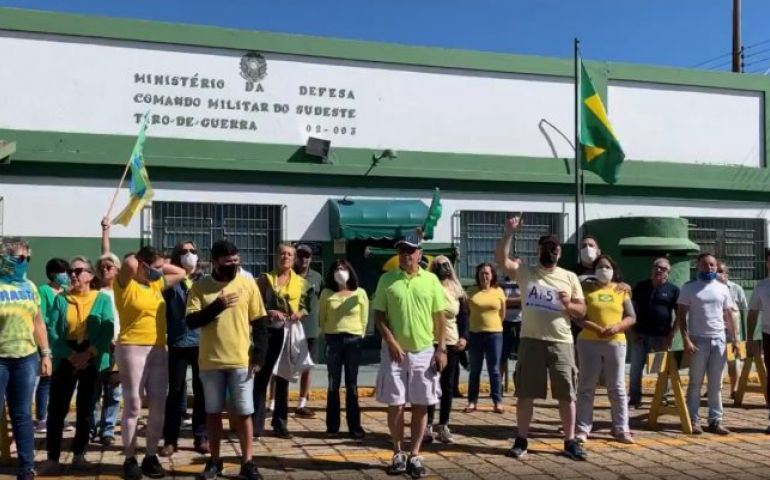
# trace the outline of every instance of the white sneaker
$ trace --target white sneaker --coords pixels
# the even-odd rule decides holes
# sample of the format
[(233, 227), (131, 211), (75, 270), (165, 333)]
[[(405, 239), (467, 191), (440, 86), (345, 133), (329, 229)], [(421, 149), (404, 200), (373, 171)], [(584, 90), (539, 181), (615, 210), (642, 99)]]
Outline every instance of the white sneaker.
[(453, 443), (453, 436), (450, 431), (448, 425), (439, 425), (437, 429), (437, 436), (439, 441), (443, 443)]
[(433, 430), (432, 425), (428, 425), (425, 430), (422, 443), (425, 444), (429, 444), (433, 442), (434, 440), (434, 434)]

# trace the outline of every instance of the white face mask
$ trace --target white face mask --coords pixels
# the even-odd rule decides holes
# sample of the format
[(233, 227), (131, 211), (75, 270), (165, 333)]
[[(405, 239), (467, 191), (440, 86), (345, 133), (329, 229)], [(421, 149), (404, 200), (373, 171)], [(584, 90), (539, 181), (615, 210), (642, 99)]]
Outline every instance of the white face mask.
[(598, 255), (598, 249), (588, 246), (580, 249), (580, 255), (581, 263), (585, 266), (591, 266), (596, 259)]
[(349, 272), (346, 270), (336, 270), (334, 273), (334, 278), (338, 285), (347, 285), (347, 283), (349, 279)]
[(189, 252), (180, 257), (181, 265), (186, 269), (193, 270), (197, 266), (198, 260), (198, 255)]
[(596, 270), (594, 274), (598, 280), (602, 283), (608, 283), (612, 280), (614, 273), (613, 269), (605, 267), (601, 267)]

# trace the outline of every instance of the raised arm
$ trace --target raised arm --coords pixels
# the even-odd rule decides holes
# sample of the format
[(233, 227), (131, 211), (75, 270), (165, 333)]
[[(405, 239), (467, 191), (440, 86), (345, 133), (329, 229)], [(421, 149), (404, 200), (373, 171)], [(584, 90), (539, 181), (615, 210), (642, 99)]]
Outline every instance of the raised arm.
[(110, 252), (110, 231), (111, 223), (108, 217), (103, 217), (101, 221), (102, 234), (101, 239), (101, 254), (104, 255)]
[(520, 217), (512, 217), (506, 221), (503, 235), (499, 241), (496, 250), (496, 261), (498, 268), (502, 269), (512, 280), (516, 279), (521, 260), (510, 258), (509, 255), (513, 241), (514, 232), (520, 227), (521, 223)]
[(166, 285), (166, 288), (170, 288), (179, 283), (183, 281), (186, 277), (186, 271), (182, 268), (167, 262), (161, 269), (163, 273)]

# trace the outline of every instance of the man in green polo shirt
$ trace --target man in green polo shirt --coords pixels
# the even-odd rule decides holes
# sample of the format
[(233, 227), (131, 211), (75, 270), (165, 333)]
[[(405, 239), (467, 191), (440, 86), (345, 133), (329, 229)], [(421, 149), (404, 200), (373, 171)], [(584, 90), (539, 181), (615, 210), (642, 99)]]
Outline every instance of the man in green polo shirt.
[[(427, 406), (437, 404), (440, 395), (439, 374), (446, 364), (445, 330), (443, 313), (445, 300), (442, 286), (434, 274), (421, 268), (419, 264), (422, 254), (419, 237), (416, 231), (396, 242), (400, 267), (386, 273), (380, 278), (374, 297), (375, 321), (383, 340), (380, 366), (377, 377), (376, 396), (377, 400), (388, 405), (388, 422), (394, 450), (392, 463), (388, 470), (389, 474), (409, 473), (412, 478), (419, 478), (426, 475), (419, 452), (427, 422)], [(404, 422), (404, 407), (407, 402), (411, 404), (412, 413), (411, 428), (411, 447), (409, 457), (402, 449)]]

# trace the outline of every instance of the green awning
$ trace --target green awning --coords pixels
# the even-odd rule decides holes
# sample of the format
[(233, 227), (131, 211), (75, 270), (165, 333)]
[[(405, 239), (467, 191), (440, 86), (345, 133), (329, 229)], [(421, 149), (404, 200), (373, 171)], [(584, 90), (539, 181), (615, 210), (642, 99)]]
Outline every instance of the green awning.
[(700, 252), (699, 245), (686, 238), (658, 237), (638, 236), (640, 237), (627, 237), (620, 240), (619, 244), (620, 250), (634, 251), (642, 250), (661, 251)]
[[(343, 199), (339, 200), (329, 200), (330, 233), (333, 239), (343, 238), (347, 240), (362, 239), (371, 239), (380, 240), (395, 239), (404, 233), (423, 226), (428, 214), (428, 206), (418, 200), (354, 200)], [(425, 239), (432, 239), (432, 232), (426, 232)]]

